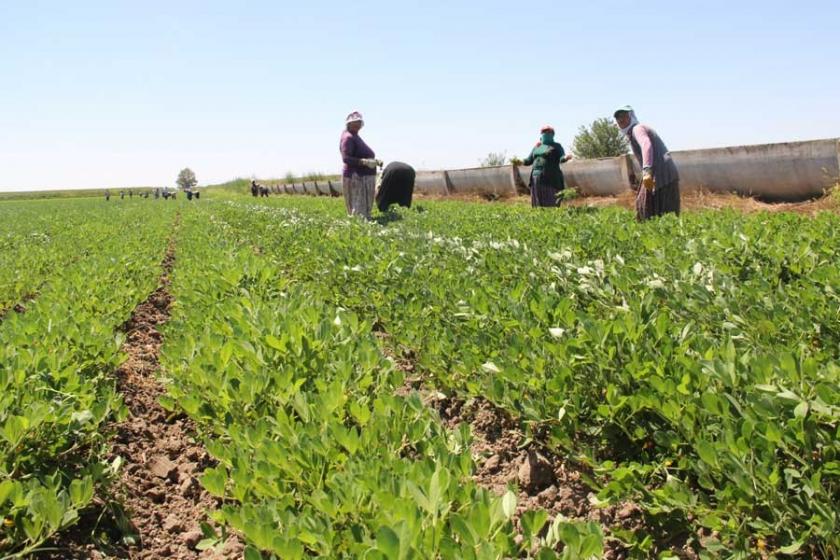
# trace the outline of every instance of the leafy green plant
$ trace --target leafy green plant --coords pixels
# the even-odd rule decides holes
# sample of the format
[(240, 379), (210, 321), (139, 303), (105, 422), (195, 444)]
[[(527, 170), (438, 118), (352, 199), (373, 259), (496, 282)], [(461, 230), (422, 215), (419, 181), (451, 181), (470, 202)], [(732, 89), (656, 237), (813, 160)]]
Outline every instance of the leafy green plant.
[(629, 141), (610, 118), (598, 118), (588, 127), (581, 126), (573, 141), (572, 151), (578, 158), (587, 159), (592, 159), (622, 156), (630, 151)]
[[(837, 501), (840, 472), (840, 256), (837, 215), (694, 213), (638, 225), (627, 211), (614, 208), (588, 212), (535, 213), (513, 205), (484, 205), (431, 201), (425, 212), (399, 211), (399, 219), (380, 224), (348, 219), (340, 201), (314, 198), (271, 199), (257, 203), (235, 195), (184, 207), (171, 289), (176, 299), (162, 352), (169, 391), (162, 404), (190, 415), (218, 464), (202, 473), (202, 485), (224, 503), (214, 516), (247, 540), (246, 557), (402, 558), (599, 557), (619, 539), (632, 557), (668, 556), (664, 535), (680, 535), (700, 556), (834, 558), (840, 550)], [(9, 315), (0, 326), (2, 369), (0, 376), (0, 513), (7, 518), (2, 552), (30, 550), (69, 523), (105, 473), (96, 432), (105, 417), (121, 414), (108, 373), (120, 359), (114, 325), (153, 285), (169, 217), (149, 218), (138, 205), (109, 218), (83, 204), (68, 228), (86, 232), (78, 247), (59, 226), (36, 219), (2, 227), (16, 254), (1, 256), (20, 269), (41, 270), (45, 288), (24, 315)], [(629, 501), (643, 510), (645, 529), (631, 531), (534, 510), (517, 513), (516, 487), (498, 496), (476, 485), (469, 427), (448, 427), (408, 384), (397, 359), (411, 360), (412, 381), (425, 393), (488, 399), (518, 421), (528, 440), (591, 469), (592, 502), (604, 506)], [(47, 257), (63, 247), (83, 256), (57, 275)], [(20, 244), (34, 230), (52, 236), (27, 262)], [(56, 465), (69, 449), (90, 449), (90, 454)], [(145, 225), (132, 232), (118, 225), (132, 220)], [(202, 546), (213, 546), (219, 536), (207, 533)]]
[[(13, 255), (30, 274), (44, 273), (36, 299), (27, 303), (26, 312), (7, 315), (0, 326), (0, 538), (0, 553), (24, 556), (38, 549), (58, 532), (76, 523), (80, 511), (90, 505), (95, 492), (109, 483), (113, 469), (103, 461), (108, 448), (101, 428), (110, 420), (126, 414), (120, 398), (115, 394), (113, 372), (122, 360), (119, 350), (123, 337), (115, 331), (156, 285), (174, 210), (170, 207), (150, 218), (142, 205), (126, 205), (104, 209), (100, 200), (9, 203), (2, 208), (2, 222), (7, 238), (19, 240)], [(28, 251), (28, 240), (35, 232), (49, 237), (38, 251)], [(59, 223), (47, 223), (32, 214), (55, 216), (57, 210), (63, 215)], [(126, 229), (124, 223), (138, 224)]]
[[(327, 201), (294, 201), (264, 211), (266, 229), (259, 249), (285, 283), (305, 285), (308, 294), (351, 310), (387, 331), (391, 352), (409, 352), (430, 389), (486, 397), (521, 418), (525, 430), (544, 425), (545, 444), (596, 468), (594, 487), (603, 503), (630, 499), (641, 506), (652, 526), (666, 519), (691, 535), (704, 530), (717, 536), (691, 541), (696, 549), (753, 551), (759, 537), (768, 550), (830, 557), (836, 549), (837, 431), (838, 285), (836, 248), (819, 241), (831, 237), (837, 216), (823, 215), (814, 219), (784, 214), (745, 217), (732, 213), (709, 212), (645, 225), (630, 224), (624, 211), (612, 209), (583, 214), (565, 210), (564, 219), (538, 216), (521, 209), (435, 203), (432, 212), (412, 215), (383, 229), (343, 221), (339, 207)], [(217, 211), (234, 236), (261, 230), (252, 210), (232, 203)], [(673, 517), (674, 511), (691, 512), (691, 517)]]

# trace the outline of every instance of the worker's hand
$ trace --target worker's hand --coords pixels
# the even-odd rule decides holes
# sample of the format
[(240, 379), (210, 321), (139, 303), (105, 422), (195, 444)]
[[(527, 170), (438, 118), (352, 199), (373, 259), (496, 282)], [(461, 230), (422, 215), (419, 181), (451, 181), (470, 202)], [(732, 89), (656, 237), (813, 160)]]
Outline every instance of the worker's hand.
[(372, 158), (363, 158), (365, 159), (361, 159), (361, 164), (369, 168), (374, 169), (377, 167), (377, 160), (376, 160)]
[(569, 154), (571, 155), (567, 155), (562, 159), (561, 163), (564, 163), (569, 161), (573, 159), (573, 155)]
[(375, 159), (376, 165), (376, 166), (381, 168), (384, 165), (382, 160), (378, 159)]
[(646, 167), (643, 172), (642, 185), (646, 190), (650, 191), (654, 189), (655, 185), (655, 181), (652, 169)]

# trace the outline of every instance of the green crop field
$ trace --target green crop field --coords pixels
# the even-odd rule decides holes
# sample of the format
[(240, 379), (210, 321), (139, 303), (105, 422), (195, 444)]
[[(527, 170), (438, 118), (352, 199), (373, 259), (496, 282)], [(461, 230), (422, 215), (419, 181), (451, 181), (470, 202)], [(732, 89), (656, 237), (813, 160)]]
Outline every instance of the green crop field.
[(52, 547), (90, 521), (87, 511), (100, 502), (119, 501), (120, 458), (112, 457), (112, 425), (128, 416), (115, 372), (123, 359), (124, 323), (157, 286), (169, 244), (175, 251), (166, 289), (174, 301), (164, 324), (158, 378), (167, 390), (158, 400), (173, 418), (186, 414), (213, 461), (198, 474), (201, 485), (215, 500), (211, 516), (218, 530), (205, 526), (201, 548), (213, 548), (228, 533), (241, 535), (244, 558), (489, 559), (514, 558), (836, 558), (840, 547), (840, 215), (701, 211), (640, 224), (624, 209), (565, 208), (547, 213), (516, 205), (426, 201), (367, 222), (346, 217), (342, 200), (283, 196), (260, 200), (232, 195), (190, 202), (73, 200), (3, 202), (0, 210), (0, 558)]

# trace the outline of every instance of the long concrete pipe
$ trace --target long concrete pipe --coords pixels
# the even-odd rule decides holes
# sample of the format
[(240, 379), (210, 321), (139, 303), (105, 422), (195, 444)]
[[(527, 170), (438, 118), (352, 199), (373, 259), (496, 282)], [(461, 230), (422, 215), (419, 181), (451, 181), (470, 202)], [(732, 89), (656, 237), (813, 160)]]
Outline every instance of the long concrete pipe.
[[(739, 194), (773, 200), (802, 200), (819, 196), (840, 181), (840, 139), (810, 141), (671, 152), (680, 172), (681, 188), (685, 191), (702, 188), (715, 192)], [(477, 195), (491, 197), (513, 196), (526, 191), (530, 173), (530, 167), (501, 166), (440, 171), (419, 171), (415, 181), (415, 193), (434, 195)], [(632, 176), (639, 177), (641, 171), (634, 157), (629, 156), (588, 160), (573, 160), (563, 165), (567, 186), (579, 189), (584, 196), (613, 196), (628, 190)], [(311, 183), (297, 183), (284, 186), (285, 192), (316, 194), (328, 194), (323, 185)], [(341, 181), (328, 181), (329, 191), (333, 196), (341, 195)]]
[(840, 139), (822, 140), (675, 152), (671, 153), (679, 170), (681, 181), (687, 188), (704, 188), (717, 192), (736, 192), (743, 195), (776, 200), (800, 200), (820, 196), (825, 189), (837, 184), (840, 173)]

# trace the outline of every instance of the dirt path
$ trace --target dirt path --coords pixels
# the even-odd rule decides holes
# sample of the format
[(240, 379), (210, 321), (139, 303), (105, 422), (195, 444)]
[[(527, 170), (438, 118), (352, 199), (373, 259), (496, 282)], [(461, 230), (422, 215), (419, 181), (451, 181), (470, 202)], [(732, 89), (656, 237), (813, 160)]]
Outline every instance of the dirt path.
[(220, 505), (219, 500), (208, 494), (198, 481), (202, 471), (215, 463), (195, 436), (195, 425), (184, 415), (172, 415), (157, 402), (166, 389), (156, 378), (160, 368), (159, 357), (163, 338), (158, 328), (168, 321), (173, 298), (169, 291), (171, 273), (175, 262), (174, 235), (164, 258), (158, 288), (134, 309), (130, 319), (119, 329), (127, 335), (121, 350), (128, 358), (116, 369), (117, 387), (129, 412), (127, 418), (106, 428), (113, 436), (108, 462), (121, 461), (121, 466), (108, 496), (97, 496), (93, 507), (82, 513), (80, 521), (66, 532), (39, 557), (43, 559), (89, 558), (174, 559), (230, 559), (242, 557), (244, 546), (234, 534), (218, 546), (199, 550), (199, 544), (206, 538), (201, 529), (202, 522), (212, 527), (207, 515)]
[(213, 464), (210, 456), (194, 436), (194, 423), (183, 415), (174, 417), (158, 404), (158, 398), (166, 392), (156, 378), (159, 367), (159, 354), (163, 339), (157, 328), (168, 320), (173, 298), (169, 292), (170, 276), (175, 260), (174, 244), (170, 243), (163, 265), (163, 271), (158, 289), (136, 308), (131, 318), (123, 327), (127, 337), (122, 350), (129, 356), (118, 370), (118, 390), (123, 396), (130, 416), (117, 426), (110, 461), (120, 456), (124, 462), (119, 476), (117, 496), (124, 505), (131, 525), (136, 532), (135, 543), (128, 548), (129, 557), (138, 559), (165, 558), (181, 559), (204, 558), (236, 558), (242, 556), (242, 545), (233, 537), (219, 550), (198, 551), (196, 547), (204, 537), (200, 528), (200, 522), (207, 522), (207, 512), (218, 507), (218, 501), (207, 493), (198, 481), (201, 471)]

